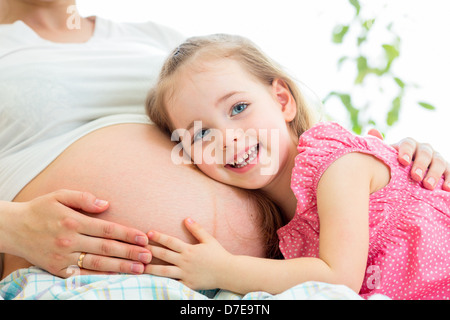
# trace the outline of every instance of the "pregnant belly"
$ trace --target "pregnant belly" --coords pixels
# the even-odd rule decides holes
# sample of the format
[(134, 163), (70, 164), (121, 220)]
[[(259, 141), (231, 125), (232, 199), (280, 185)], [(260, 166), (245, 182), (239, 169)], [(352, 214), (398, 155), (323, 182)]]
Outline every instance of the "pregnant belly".
[(99, 198), (110, 200), (110, 209), (96, 217), (112, 221), (136, 228), (146, 232), (153, 228), (191, 242), (194, 241), (183, 226), (183, 219), (190, 216), (200, 223), (221, 242), (224, 247), (233, 253), (260, 256), (265, 254), (259, 228), (256, 208), (243, 191), (214, 181), (204, 175), (191, 165), (176, 165), (171, 160), (172, 143), (153, 126), (142, 124), (121, 124), (97, 130), (80, 139), (68, 148), (18, 194), (14, 201), (26, 201), (61, 188), (91, 192)]

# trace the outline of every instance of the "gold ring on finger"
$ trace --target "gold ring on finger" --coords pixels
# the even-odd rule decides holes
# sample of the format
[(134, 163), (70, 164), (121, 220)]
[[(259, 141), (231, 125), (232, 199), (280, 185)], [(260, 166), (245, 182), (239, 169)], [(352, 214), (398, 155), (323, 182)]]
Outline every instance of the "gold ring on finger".
[(77, 263), (77, 264), (79, 268), (83, 268), (83, 260), (86, 255), (86, 252), (82, 252), (78, 258)]

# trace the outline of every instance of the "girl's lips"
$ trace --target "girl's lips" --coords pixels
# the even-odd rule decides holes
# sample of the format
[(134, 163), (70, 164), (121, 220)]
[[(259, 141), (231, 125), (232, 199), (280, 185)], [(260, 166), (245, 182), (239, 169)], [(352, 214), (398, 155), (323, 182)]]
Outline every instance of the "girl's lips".
[(238, 167), (241, 166), (247, 162), (249, 162), (255, 157), (259, 150), (259, 144), (256, 144), (255, 146), (249, 147), (244, 151), (237, 155), (235, 155), (233, 159), (226, 162), (228, 163), (225, 163), (234, 167)]
[(237, 173), (244, 173), (248, 171), (254, 167), (259, 161), (259, 145), (250, 148), (239, 158), (234, 162), (234, 165), (228, 163), (225, 167), (230, 170)]

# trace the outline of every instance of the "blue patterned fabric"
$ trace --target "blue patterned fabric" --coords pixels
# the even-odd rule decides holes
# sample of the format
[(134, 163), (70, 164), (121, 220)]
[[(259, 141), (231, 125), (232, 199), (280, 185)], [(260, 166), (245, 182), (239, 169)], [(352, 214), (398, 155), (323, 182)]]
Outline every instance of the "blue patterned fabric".
[[(347, 287), (316, 282), (308, 282), (294, 287), (278, 295), (273, 295), (263, 292), (254, 292), (242, 295), (223, 290), (195, 291), (172, 279), (148, 275), (78, 276), (74, 276), (67, 279), (58, 278), (38, 268), (32, 267), (27, 269), (21, 269), (11, 274), (0, 282), (0, 300), (18, 300), (22, 299), (33, 300), (67, 300), (71, 299), (80, 300), (265, 300), (269, 299), (280, 300), (330, 299), (361, 300), (359, 296)], [(385, 299), (385, 296), (376, 296), (372, 299)]]

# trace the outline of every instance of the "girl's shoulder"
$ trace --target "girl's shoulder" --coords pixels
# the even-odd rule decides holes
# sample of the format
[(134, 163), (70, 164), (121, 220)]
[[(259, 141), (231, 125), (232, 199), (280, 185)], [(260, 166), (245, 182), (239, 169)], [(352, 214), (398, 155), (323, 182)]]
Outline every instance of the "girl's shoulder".
[(385, 144), (382, 140), (373, 136), (360, 136), (353, 133), (337, 123), (333, 122), (320, 122), (302, 134), (299, 139), (298, 150), (299, 154), (306, 153), (328, 156), (337, 152), (350, 152), (351, 150), (375, 153), (390, 147)]
[(291, 182), (293, 188), (298, 188), (300, 184), (309, 189), (315, 190), (320, 178), (325, 171), (334, 161), (347, 154), (353, 152), (359, 152), (375, 156), (390, 166), (393, 164), (396, 157), (396, 150), (386, 144), (378, 138), (371, 136), (364, 137), (356, 135), (335, 122), (321, 122), (304, 132), (300, 137), (297, 149), (298, 153), (295, 160), (295, 166), (293, 170)]
[(356, 135), (349, 131), (339, 124), (335, 122), (319, 122), (312, 127), (301, 135), (299, 141), (299, 149), (303, 146), (316, 145), (316, 143), (323, 147), (333, 147), (333, 144), (348, 144), (352, 145), (358, 140)]

